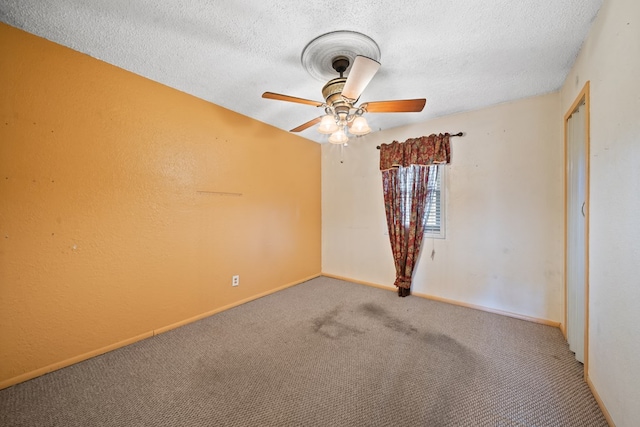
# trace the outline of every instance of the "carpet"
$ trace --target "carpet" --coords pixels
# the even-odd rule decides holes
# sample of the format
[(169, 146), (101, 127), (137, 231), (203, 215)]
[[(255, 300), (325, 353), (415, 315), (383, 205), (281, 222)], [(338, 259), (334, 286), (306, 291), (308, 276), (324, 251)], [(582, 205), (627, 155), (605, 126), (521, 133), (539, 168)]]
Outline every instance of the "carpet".
[(494, 314), (415, 297), (398, 298), (397, 293), (324, 277), (320, 277), (199, 321), (0, 391), (0, 426), (9, 426), (346, 426), (608, 426), (583, 377), (583, 366), (574, 359), (559, 329)]

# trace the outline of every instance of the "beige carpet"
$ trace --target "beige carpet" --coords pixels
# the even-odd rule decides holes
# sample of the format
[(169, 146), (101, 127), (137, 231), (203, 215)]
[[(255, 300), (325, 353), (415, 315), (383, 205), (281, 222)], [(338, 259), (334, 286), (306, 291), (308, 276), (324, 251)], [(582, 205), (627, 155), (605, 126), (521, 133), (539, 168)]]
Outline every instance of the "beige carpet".
[(425, 426), (607, 426), (605, 420), (582, 377), (582, 365), (575, 361), (559, 329), (414, 297), (398, 298), (396, 293), (327, 278), (318, 278), (178, 329), (0, 391), (0, 426), (13, 426)]

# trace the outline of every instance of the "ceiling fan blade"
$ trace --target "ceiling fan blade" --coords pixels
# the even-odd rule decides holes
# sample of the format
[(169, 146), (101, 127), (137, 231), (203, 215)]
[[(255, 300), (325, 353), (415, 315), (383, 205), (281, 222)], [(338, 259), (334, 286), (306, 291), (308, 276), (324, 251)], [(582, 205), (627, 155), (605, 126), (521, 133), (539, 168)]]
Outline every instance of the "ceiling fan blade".
[(422, 111), (427, 100), (423, 98), (421, 99), (397, 100), (369, 102), (361, 105), (362, 108), (371, 113), (405, 112), (418, 112)]
[(358, 55), (355, 59), (348, 76), (342, 91), (342, 96), (354, 102), (359, 98), (361, 94), (369, 83), (380, 67), (380, 63), (364, 56)]
[(295, 128), (290, 130), (290, 132), (299, 132), (304, 130), (320, 122), (322, 118), (322, 116), (320, 116), (305, 123)]
[(324, 105), (324, 103), (316, 101), (295, 97), (276, 93), (270, 92), (266, 92), (261, 96), (264, 98), (292, 102), (310, 105), (320, 107)]

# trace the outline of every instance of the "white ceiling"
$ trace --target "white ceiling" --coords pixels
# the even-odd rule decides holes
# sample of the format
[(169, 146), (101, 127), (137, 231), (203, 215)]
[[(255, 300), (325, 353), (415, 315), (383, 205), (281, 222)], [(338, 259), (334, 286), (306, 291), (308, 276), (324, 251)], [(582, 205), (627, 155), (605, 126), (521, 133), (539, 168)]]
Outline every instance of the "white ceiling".
[[(363, 33), (374, 39), (380, 47), (382, 67), (362, 95), (361, 102), (426, 97), (427, 103), (422, 113), (368, 113), (367, 118), (373, 130), (392, 128), (446, 115), (555, 91), (560, 88), (574, 61), (603, 0), (431, 0), (427, 1), (337, 0), (315, 1), (276, 0), (58, 0), (0, 0), (0, 20), (9, 24), (151, 79), (287, 131), (323, 113), (315, 107), (260, 98), (263, 92), (269, 91), (321, 101), (323, 83), (310, 76), (302, 67), (300, 57), (305, 45), (319, 35), (336, 30), (349, 30)], [(299, 134), (303, 137), (322, 143), (327, 139), (312, 127)]]

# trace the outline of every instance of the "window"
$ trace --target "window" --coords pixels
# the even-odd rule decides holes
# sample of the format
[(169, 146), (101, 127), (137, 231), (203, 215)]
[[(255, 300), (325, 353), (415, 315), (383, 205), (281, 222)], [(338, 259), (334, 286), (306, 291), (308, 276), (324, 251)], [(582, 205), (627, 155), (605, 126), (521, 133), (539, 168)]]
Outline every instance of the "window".
[(444, 193), (443, 186), (445, 165), (436, 165), (434, 166), (429, 166), (430, 170), (428, 185), (430, 193), (428, 204), (428, 209), (426, 213), (426, 221), (424, 237), (441, 238), (445, 237), (444, 228), (445, 219), (444, 210)]
[[(427, 208), (425, 211), (425, 223), (424, 238), (445, 238), (445, 204), (444, 200), (445, 192), (443, 191), (444, 175), (444, 165), (434, 165), (429, 167), (428, 188), (429, 195), (427, 201)], [(411, 198), (415, 168), (420, 166), (412, 166), (405, 168), (405, 174), (401, 174), (401, 179), (400, 186), (404, 190), (402, 196), (405, 207), (404, 211), (405, 213), (404, 223), (408, 228), (410, 220), (409, 216), (411, 211)]]

